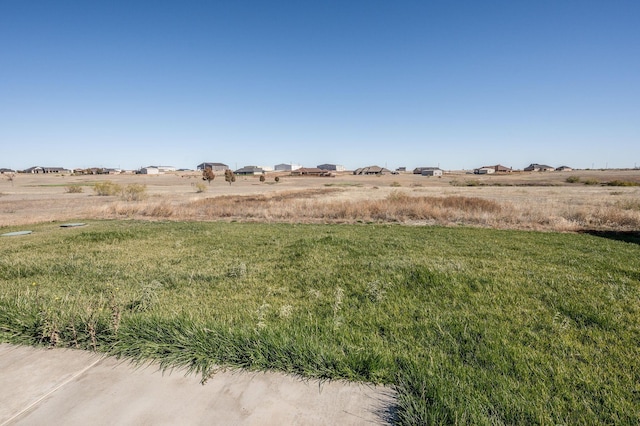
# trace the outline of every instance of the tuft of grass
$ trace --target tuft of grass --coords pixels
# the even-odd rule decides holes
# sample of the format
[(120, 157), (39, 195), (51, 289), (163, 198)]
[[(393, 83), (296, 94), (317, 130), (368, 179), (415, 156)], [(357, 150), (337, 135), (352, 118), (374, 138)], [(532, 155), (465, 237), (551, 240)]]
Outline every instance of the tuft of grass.
[(146, 190), (146, 186), (141, 184), (129, 184), (121, 190), (121, 198), (126, 201), (139, 201), (143, 200), (147, 197)]
[(106, 181), (104, 182), (98, 182), (94, 184), (93, 188), (96, 194), (100, 196), (111, 196), (120, 194), (122, 190), (122, 186), (118, 184), (114, 183), (110, 181)]
[(581, 179), (580, 178), (579, 176), (570, 176), (565, 179), (565, 181), (568, 183), (579, 183)]
[(582, 181), (582, 183), (586, 185), (599, 185), (601, 182), (599, 180), (592, 178), (588, 178)]
[(207, 187), (204, 183), (200, 182), (199, 182), (195, 184), (196, 192), (197, 193), (202, 193), (206, 191)]
[(69, 185), (65, 186), (65, 192), (68, 193), (82, 193), (83, 191), (83, 187), (78, 185)]

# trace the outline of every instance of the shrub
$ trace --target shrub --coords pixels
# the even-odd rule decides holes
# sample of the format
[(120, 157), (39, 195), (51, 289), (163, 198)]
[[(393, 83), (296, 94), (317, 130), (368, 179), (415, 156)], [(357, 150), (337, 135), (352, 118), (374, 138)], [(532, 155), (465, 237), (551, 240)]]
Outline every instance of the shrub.
[(631, 181), (613, 180), (614, 181), (607, 182), (606, 185), (611, 186), (624, 186), (622, 187), (631, 186), (640, 186), (640, 183), (635, 182)]
[(196, 192), (198, 193), (202, 193), (206, 191), (207, 187), (204, 183), (200, 182), (199, 182), (195, 184)]
[(274, 180), (275, 180), (276, 183), (280, 181), (280, 179), (277, 175)]
[(259, 179), (261, 183), (262, 182), (265, 182), (265, 177), (264, 175), (260, 175)]
[(566, 182), (569, 183), (576, 183), (580, 182), (580, 177), (576, 176), (570, 176), (566, 178)]
[(597, 180), (592, 178), (590, 178), (585, 180), (582, 182), (586, 185), (597, 185), (601, 183)]
[(138, 201), (146, 198), (146, 185), (136, 184), (127, 185), (122, 191), (121, 194), (122, 199), (128, 201)]
[(77, 185), (69, 185), (65, 187), (65, 192), (68, 193), (81, 193), (83, 192), (83, 188), (81, 186)]
[(390, 186), (393, 187), (401, 187), (401, 184), (399, 182), (395, 181), (391, 183)]
[(122, 191), (122, 187), (119, 185), (110, 181), (103, 182), (99, 182), (94, 185), (94, 190), (98, 196), (111, 196), (116, 195)]

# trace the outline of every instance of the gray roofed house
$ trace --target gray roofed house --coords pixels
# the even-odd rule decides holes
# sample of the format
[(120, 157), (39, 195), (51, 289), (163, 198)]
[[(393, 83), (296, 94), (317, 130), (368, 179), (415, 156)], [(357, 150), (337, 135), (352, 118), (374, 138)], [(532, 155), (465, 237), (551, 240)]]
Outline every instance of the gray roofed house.
[(264, 173), (264, 171), (262, 168), (255, 166), (246, 166), (242, 168), (235, 171), (233, 172), (237, 175), (243, 175), (245, 176), (250, 175), (260, 175)]
[(214, 162), (203, 162), (197, 166), (197, 170), (204, 170), (207, 168), (211, 168), (214, 172), (218, 171), (222, 172), (230, 168), (226, 164)]
[(375, 165), (373, 166), (365, 167), (356, 169), (353, 173), (355, 175), (380, 175), (389, 173), (390, 175), (391, 171), (389, 169), (383, 168)]
[(522, 170), (527, 171), (533, 171), (538, 172), (553, 171), (556, 169), (555, 168), (551, 166), (533, 163), (527, 167)]
[(331, 171), (344, 171), (346, 170), (345, 166), (341, 165), (333, 164), (321, 164), (316, 167), (319, 169)]

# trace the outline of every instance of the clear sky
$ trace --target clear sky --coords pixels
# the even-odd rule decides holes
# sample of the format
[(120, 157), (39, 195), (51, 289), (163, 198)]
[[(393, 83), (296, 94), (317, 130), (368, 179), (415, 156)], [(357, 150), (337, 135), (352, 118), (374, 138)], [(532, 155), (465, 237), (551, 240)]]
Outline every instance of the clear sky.
[(456, 1), (437, 0), (243, 1), (0, 0), (0, 166), (19, 169), (35, 166), (139, 168), (151, 164), (193, 168), (202, 161), (222, 162), (234, 167), (295, 162), (311, 168), (322, 163), (339, 163), (351, 168), (376, 164), (389, 167), (439, 166), (445, 169), (471, 168), (499, 163), (521, 169), (532, 163), (589, 168), (640, 166), (640, 0), (606, 0)]

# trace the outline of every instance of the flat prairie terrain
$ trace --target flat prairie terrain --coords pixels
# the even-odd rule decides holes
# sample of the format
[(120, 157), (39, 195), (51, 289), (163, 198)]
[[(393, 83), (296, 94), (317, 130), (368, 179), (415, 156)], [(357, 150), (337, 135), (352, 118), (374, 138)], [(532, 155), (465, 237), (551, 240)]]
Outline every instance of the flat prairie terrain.
[[(523, 173), (476, 175), (460, 172), (447, 173), (441, 178), (407, 174), (375, 176), (357, 176), (342, 172), (333, 177), (295, 177), (280, 175), (280, 182), (274, 182), (275, 174), (268, 174), (263, 184), (257, 176), (239, 177), (230, 186), (220, 174), (210, 185), (203, 182), (199, 172), (174, 173), (161, 175), (96, 175), (90, 176), (17, 174), (13, 182), (6, 179), (0, 180), (0, 226), (18, 226), (34, 223), (80, 219), (121, 219), (213, 221), (217, 220), (304, 223), (341, 223), (380, 222), (414, 224), (465, 225), (506, 229), (524, 229), (562, 231), (603, 230), (633, 231), (640, 229), (640, 170), (581, 170), (569, 172)], [(128, 201), (119, 196), (98, 196), (94, 190), (94, 184), (109, 181), (124, 187), (135, 184), (145, 186), (144, 200)], [(68, 192), (71, 187), (79, 187), (82, 192)], [(206, 187), (199, 193), (198, 185)]]

